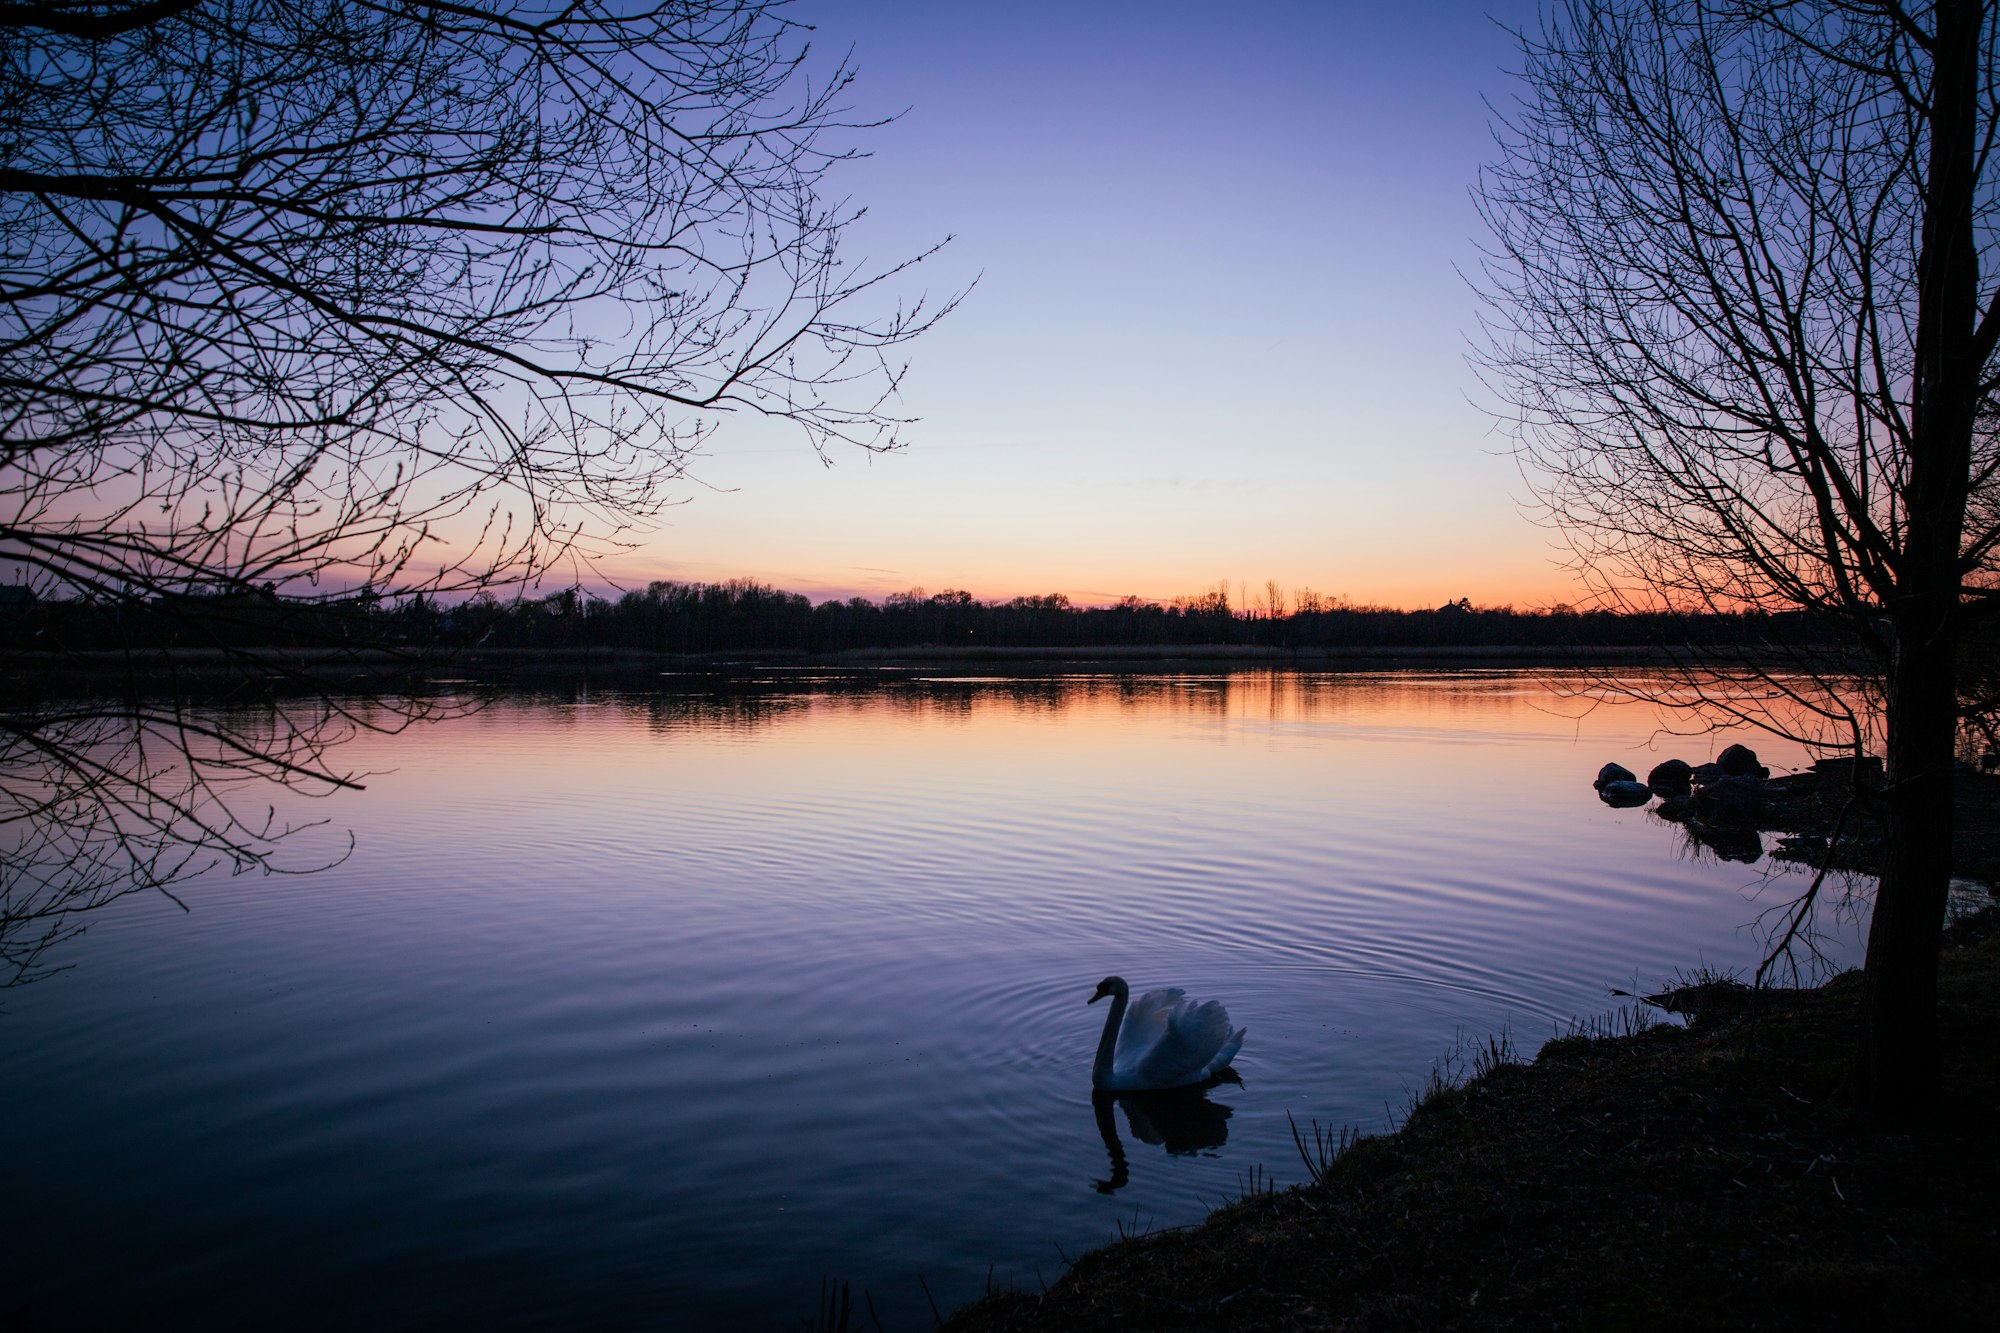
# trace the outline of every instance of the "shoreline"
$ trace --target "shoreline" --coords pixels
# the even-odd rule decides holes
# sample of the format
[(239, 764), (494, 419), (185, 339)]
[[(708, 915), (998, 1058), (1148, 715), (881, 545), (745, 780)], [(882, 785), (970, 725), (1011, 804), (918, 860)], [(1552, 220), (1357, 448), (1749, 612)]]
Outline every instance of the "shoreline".
[(1722, 992), (1685, 1027), (1660, 1025), (1625, 1035), (1558, 1037), (1523, 1064), (1490, 1047), (1478, 1075), (1460, 1086), (1434, 1086), (1394, 1133), (1360, 1138), (1316, 1164), (1317, 1182), (1248, 1196), (1192, 1227), (1119, 1241), (1085, 1255), (1044, 1292), (998, 1291), (955, 1312), (943, 1327), (956, 1333), (1066, 1333), (1070, 1330), (1749, 1327), (1787, 1329), (1983, 1326), (2000, 1294), (2000, 1273), (1991, 1266), (2000, 1158), (1991, 1130), (2000, 1088), (2000, 908), (1989, 908), (1949, 929), (1939, 967), (1947, 1093), (1937, 1119), (1918, 1126), (1871, 1124), (1854, 1110), (1844, 1085), (1860, 991), (1857, 971), (1801, 991)]

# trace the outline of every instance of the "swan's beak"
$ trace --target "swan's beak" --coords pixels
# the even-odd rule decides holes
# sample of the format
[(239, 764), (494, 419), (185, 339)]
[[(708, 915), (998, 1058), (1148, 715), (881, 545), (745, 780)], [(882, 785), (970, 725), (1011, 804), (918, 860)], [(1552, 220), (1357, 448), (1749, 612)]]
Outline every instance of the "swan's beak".
[(1093, 1004), (1111, 993), (1101, 985), (1086, 1004)]

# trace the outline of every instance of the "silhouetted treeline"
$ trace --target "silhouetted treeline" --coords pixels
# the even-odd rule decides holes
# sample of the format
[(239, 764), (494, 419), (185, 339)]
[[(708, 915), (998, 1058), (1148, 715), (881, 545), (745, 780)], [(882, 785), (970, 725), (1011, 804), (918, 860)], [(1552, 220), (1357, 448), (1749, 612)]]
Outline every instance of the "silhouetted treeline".
[(52, 654), (113, 650), (155, 650), (361, 647), (435, 639), (439, 632), (437, 608), (418, 597), (394, 607), (372, 593), (313, 600), (287, 599), (266, 588), (248, 587), (130, 601), (104, 599), (38, 600), (18, 586), (0, 590), (12, 595), (0, 597), (0, 634), (9, 649)]
[(139, 645), (162, 647), (375, 645), (438, 648), (540, 648), (596, 646), (668, 653), (767, 652), (834, 653), (849, 650), (942, 647), (1244, 646), (1285, 649), (1393, 647), (1644, 647), (1665, 643), (1742, 647), (1760, 644), (1807, 645), (1833, 641), (1828, 630), (1801, 615), (1717, 615), (1681, 617), (1475, 607), (1463, 598), (1433, 609), (1408, 611), (1354, 606), (1303, 595), (1303, 607), (1238, 609), (1222, 589), (1158, 604), (1131, 597), (1109, 607), (1076, 607), (1062, 593), (984, 602), (961, 590), (820, 602), (745, 579), (718, 583), (656, 582), (611, 601), (574, 589), (534, 598), (501, 599), (484, 592), (456, 605), (416, 597), (393, 604), (368, 594), (304, 603), (253, 590), (124, 606), (68, 602), (15, 602), (0, 608), (0, 629), (19, 646), (74, 650)]

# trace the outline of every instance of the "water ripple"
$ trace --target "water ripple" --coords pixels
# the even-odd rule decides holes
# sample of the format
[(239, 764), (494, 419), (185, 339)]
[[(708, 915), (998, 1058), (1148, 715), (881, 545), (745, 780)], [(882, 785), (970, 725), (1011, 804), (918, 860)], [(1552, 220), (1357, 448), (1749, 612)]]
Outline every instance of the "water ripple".
[[(865, 1286), (880, 1308), (922, 1318), (917, 1271), (945, 1303), (977, 1294), (989, 1266), (1021, 1278), (1132, 1220), (1176, 1225), (1233, 1194), (1250, 1165), (1290, 1171), (1288, 1115), (1374, 1129), (1456, 1042), (1510, 1029), (1524, 1045), (1609, 1005), (1608, 990), (1697, 962), (1741, 966), (1758, 952), (1753, 918), (1787, 891), (1758, 870), (1690, 856), (1670, 825), (1597, 804), (1587, 779), (1606, 758), (1645, 768), (1654, 719), (1618, 708), (1555, 722), (1541, 685), (1513, 675), (1327, 677), (1265, 674), (919, 681), (858, 693), (829, 682), (774, 683), (749, 704), (672, 693), (504, 701), (482, 715), (355, 743), (369, 788), (305, 808), (357, 833), (355, 855), (320, 876), (197, 884), (191, 914), (139, 900), (91, 925), (69, 972), (12, 996), (0, 1043), (0, 1131), (18, 1146), (5, 1244), (27, 1301), (74, 1323), (257, 1327), (306, 1300), (332, 1323), (604, 1324), (768, 1327), (804, 1315), (825, 1273)], [(1244, 1085), (1217, 1089), (1173, 1139), (1123, 1109), (1096, 1117), (1087, 1072), (1107, 1007), (1084, 1003), (1106, 973), (1221, 1000), (1251, 1034), (1237, 1062)], [(1827, 943), (1853, 957), (1857, 921)]]

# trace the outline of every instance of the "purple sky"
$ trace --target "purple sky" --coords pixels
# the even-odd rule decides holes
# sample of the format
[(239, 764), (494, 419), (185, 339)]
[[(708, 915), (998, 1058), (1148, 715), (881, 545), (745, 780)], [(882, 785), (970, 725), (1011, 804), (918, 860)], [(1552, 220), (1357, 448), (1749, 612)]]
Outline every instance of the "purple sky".
[(821, 465), (795, 436), (751, 422), (725, 424), (683, 505), (614, 571), (621, 579), (755, 577), (817, 596), (963, 587), (985, 598), (1058, 590), (1087, 602), (1133, 593), (1157, 599), (1243, 579), (1394, 605), (1432, 605), (1456, 596), (1533, 606), (1572, 596), (1549, 540), (1517, 507), (1522, 485), (1464, 359), (1479, 307), (1465, 280), (1481, 229), (1467, 193), (1491, 147), (1488, 106), (1512, 98), (1513, 41), (1498, 24), (1534, 23), (1535, 5), (1518, 0), (1210, 4), (936, 0), (801, 0), (793, 14), (816, 25), (819, 50), (853, 49), (863, 113), (904, 113), (839, 180), (869, 211), (856, 247), (879, 261), (956, 237), (920, 280), (935, 293), (979, 282), (956, 315), (913, 348), (902, 410), (921, 418), (904, 453)]

